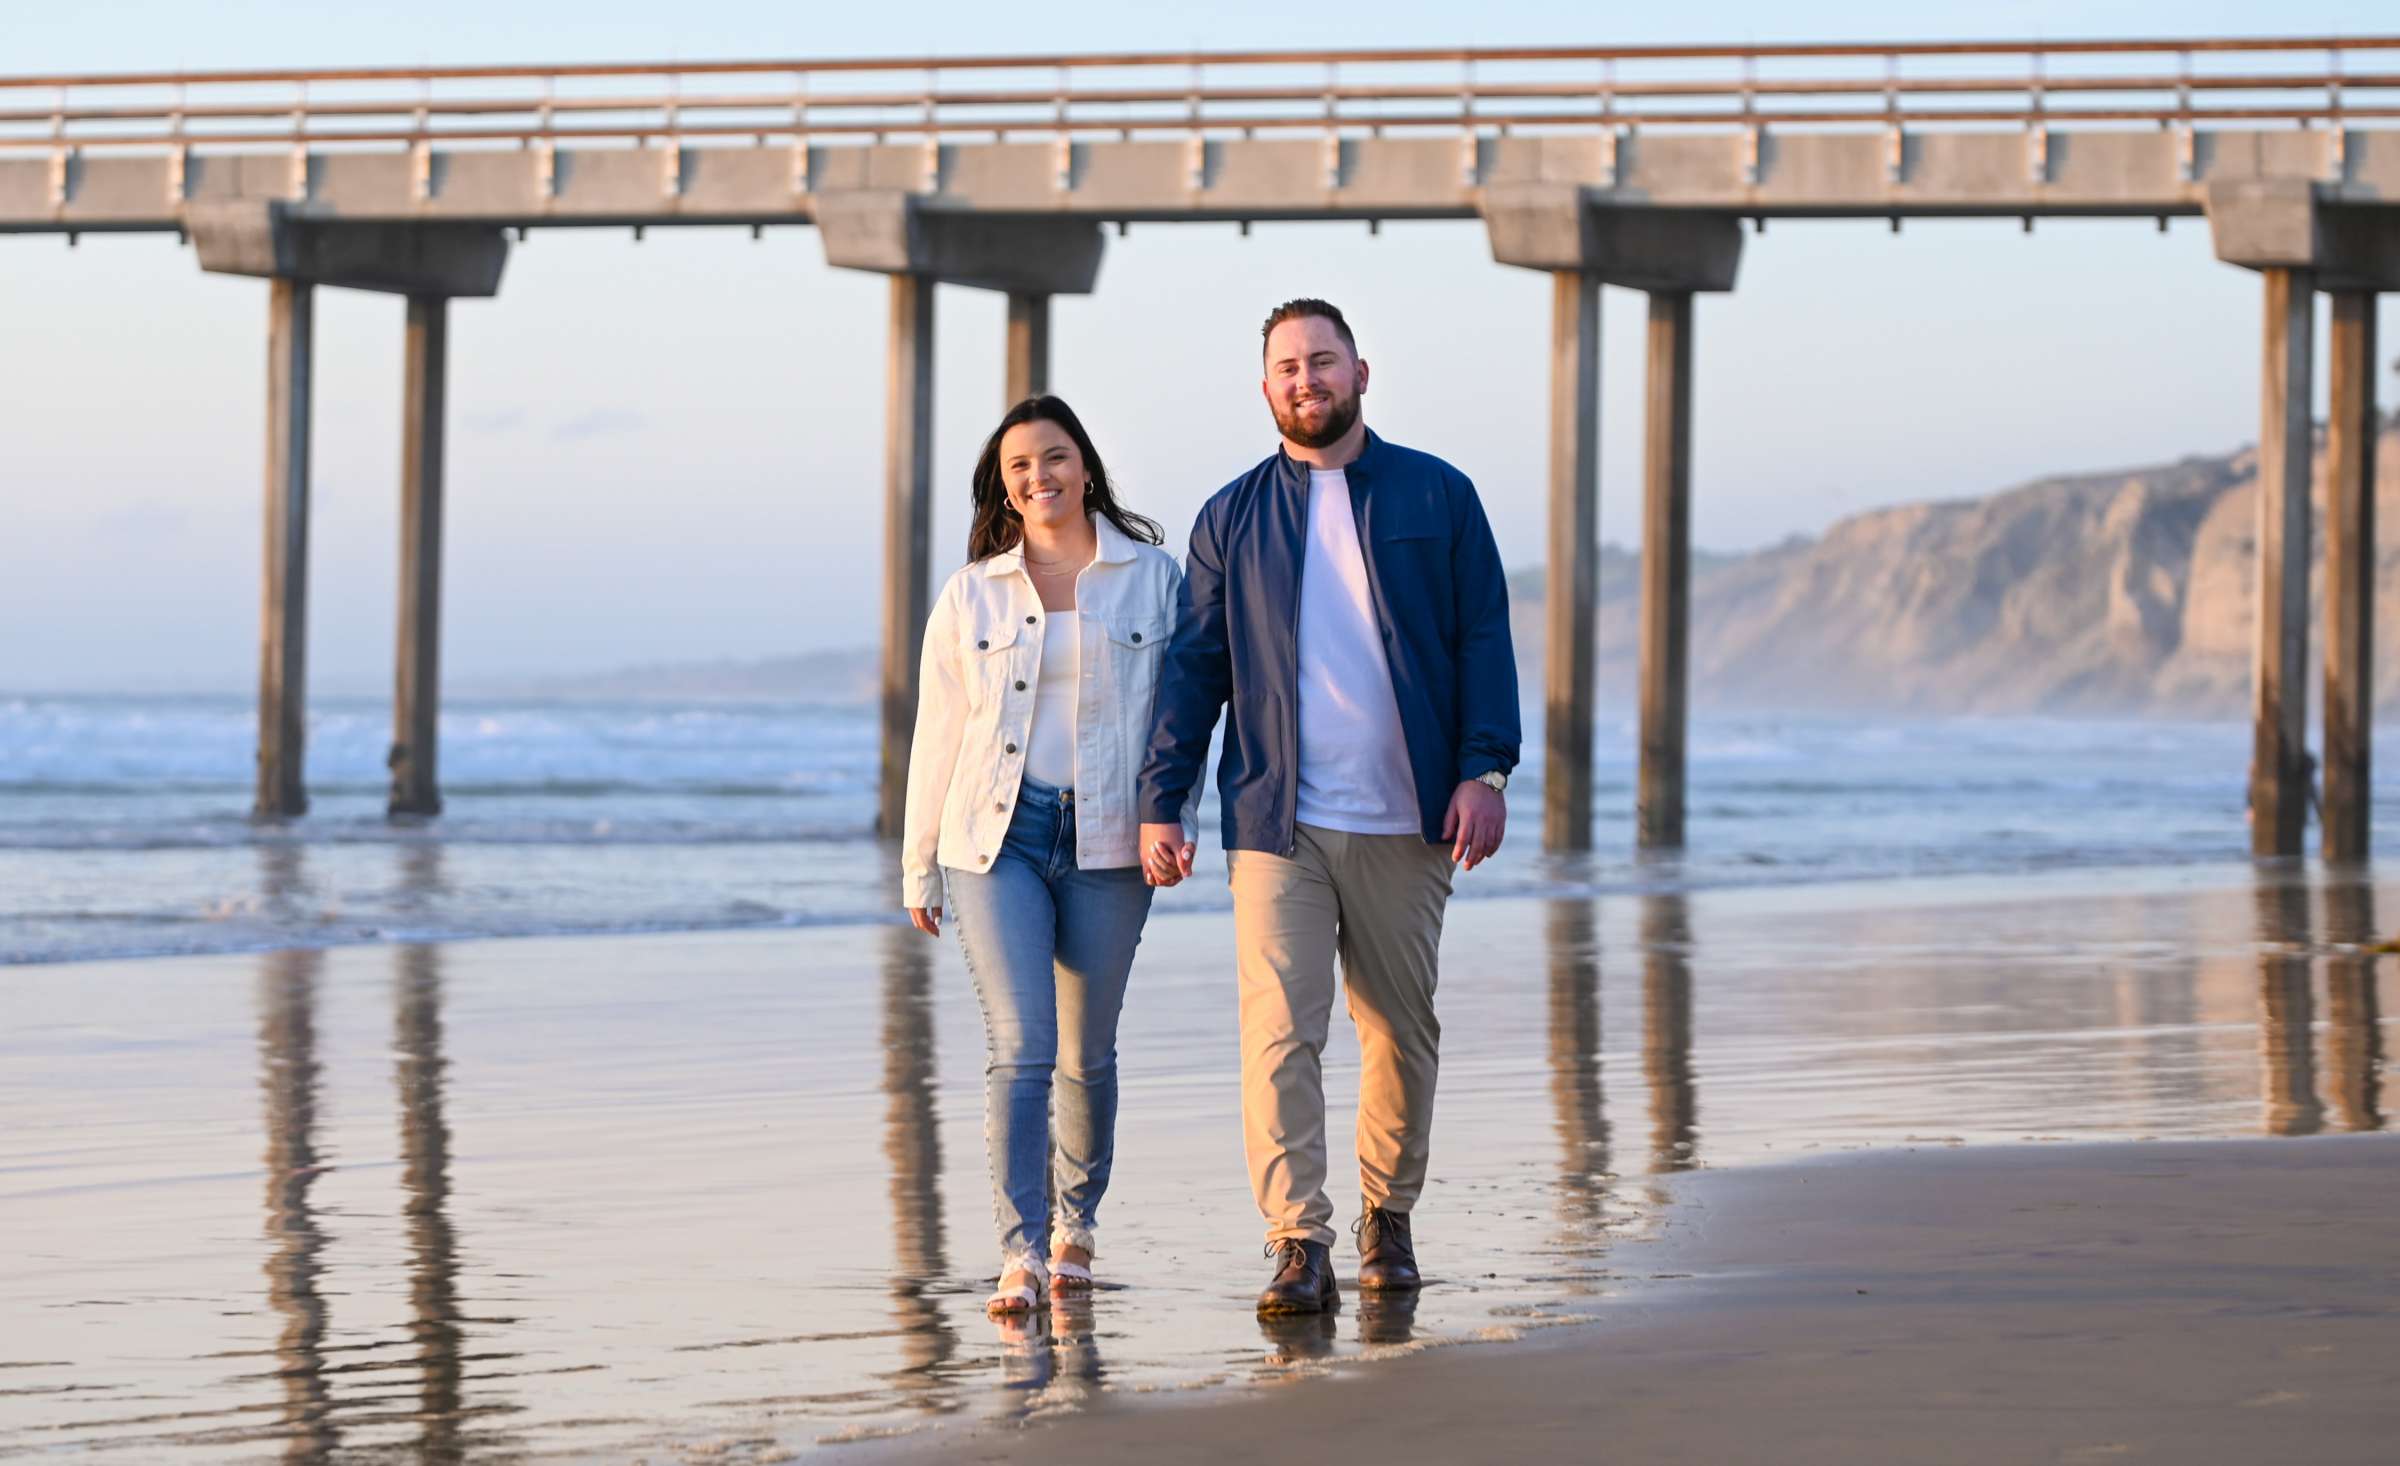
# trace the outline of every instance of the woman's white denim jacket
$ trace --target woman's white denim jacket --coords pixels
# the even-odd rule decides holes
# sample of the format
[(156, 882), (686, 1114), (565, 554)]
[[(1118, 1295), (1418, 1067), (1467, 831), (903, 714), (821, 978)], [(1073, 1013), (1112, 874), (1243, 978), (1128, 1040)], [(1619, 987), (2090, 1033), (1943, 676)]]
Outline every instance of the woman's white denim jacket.
[[(933, 908), (945, 905), (939, 865), (970, 872), (989, 870), (1011, 822), (1021, 782), (1048, 618), (1018, 549), (964, 566), (949, 578), (932, 610), (923, 643), (918, 712), (909, 766), (902, 857), (904, 907)], [(1126, 537), (1103, 516), (1094, 515), (1098, 552), (1076, 581), (1076, 615), (1082, 617), (1073, 781), (1078, 868), (1105, 869), (1140, 864), (1134, 782), (1147, 748), (1159, 670), (1174, 623), (1184, 574), (1169, 553)], [(1186, 838), (1195, 838), (1196, 797), (1186, 804)]]

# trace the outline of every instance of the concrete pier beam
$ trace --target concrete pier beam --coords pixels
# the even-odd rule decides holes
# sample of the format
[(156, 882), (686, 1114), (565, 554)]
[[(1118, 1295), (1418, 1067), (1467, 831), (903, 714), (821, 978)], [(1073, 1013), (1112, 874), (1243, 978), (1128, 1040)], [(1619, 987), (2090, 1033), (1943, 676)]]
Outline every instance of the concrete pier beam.
[(1050, 297), (1045, 293), (1011, 292), (1008, 297), (1005, 374), (1005, 405), (1011, 407), (1027, 398), (1050, 392)]
[(1012, 401), (1047, 387), (1049, 296), (1087, 293), (1094, 287), (1105, 243), (1097, 222), (1052, 216), (991, 215), (944, 209), (902, 190), (827, 191), (815, 203), (816, 220), (829, 265), (890, 275), (892, 296), (887, 418), (886, 569), (882, 667), (882, 754), (878, 828), (887, 838), (901, 835), (910, 749), (917, 709), (919, 656), (929, 601), (929, 542), (934, 296), (936, 282), (1007, 292), (1011, 299), (1007, 385)]
[(268, 340), (260, 683), (254, 819), (275, 820), (300, 817), (309, 808), (305, 780), (306, 659), (311, 403), (313, 372), (313, 286), (279, 278), (270, 283)]
[(1691, 417), (1694, 296), (1688, 291), (1660, 291), (1650, 294), (1647, 355), (1643, 546), (1641, 560), (1639, 708), (1640, 722), (1636, 841), (1645, 849), (1680, 849), (1685, 839), (1689, 619), (1691, 564)]
[(400, 549), (395, 686), (388, 814), (395, 818), (427, 818), (441, 813), (438, 773), (439, 670), (448, 302), (441, 296), (419, 296), (408, 299), (404, 347)]
[(2331, 397), (2327, 447), (2323, 733), (2322, 855), (2329, 862), (2354, 863), (2367, 858), (2370, 840), (2372, 712), (2374, 691), (2373, 622), (2376, 563), (2376, 446), (2379, 426), (2376, 390), (2376, 294), (2368, 290), (2344, 290), (2333, 294), (2330, 349)]
[(1637, 823), (1644, 847), (1680, 846), (1683, 831), (1689, 575), (1690, 310), (1692, 293), (1733, 288), (1742, 246), (1740, 219), (1730, 214), (1614, 207), (1577, 184), (1542, 183), (1486, 188), (1481, 206), (1495, 260), (1554, 274), (1545, 798), (1545, 846), (1556, 851), (1590, 848), (1595, 621), (1597, 613), (1599, 286), (1609, 284), (1653, 293), (1642, 610), (1642, 780)]

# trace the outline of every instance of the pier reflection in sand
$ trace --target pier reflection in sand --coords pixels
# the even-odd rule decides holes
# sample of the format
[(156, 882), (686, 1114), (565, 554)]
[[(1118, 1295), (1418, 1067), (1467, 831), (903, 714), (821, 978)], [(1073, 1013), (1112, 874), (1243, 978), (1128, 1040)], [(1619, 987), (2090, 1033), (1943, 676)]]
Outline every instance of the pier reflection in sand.
[(2325, 887), (2327, 936), (2335, 948), (2326, 961), (2328, 1033), (2326, 1055), (2327, 1086), (2336, 1118), (2343, 1127), (2357, 1132), (2384, 1128), (2381, 1088), (2384, 1058), (2377, 984), (2378, 958), (2370, 949), (2384, 937), (2375, 925), (2373, 888), (2362, 879), (2336, 878)]
[(327, 1240), (309, 1199), (325, 1161), (316, 1144), (318, 1067), (315, 1008), (323, 954), (305, 950), (270, 953), (261, 963), (259, 1064), (265, 1109), (266, 1234), (268, 1249), (265, 1270), (269, 1307), (281, 1321), (273, 1352), (282, 1396), (282, 1431), (286, 1460), (305, 1461), (326, 1457), (339, 1442), (326, 1370), (327, 1306), (320, 1287), (321, 1257)]
[(941, 1191), (942, 1160), (935, 1093), (936, 1049), (930, 1002), (933, 977), (930, 944), (911, 928), (894, 927), (883, 934), (882, 1001), (883, 1086), (886, 1097), (884, 1152), (889, 1162), (895, 1272), (890, 1282), (894, 1327), (903, 1352), (900, 1367), (888, 1375), (906, 1402), (920, 1410), (945, 1414), (958, 1408), (944, 1370), (958, 1352), (958, 1337), (934, 1288), (949, 1276)]
[[(0, 1264), (0, 1300), (28, 1362), (0, 1377), (0, 1454), (89, 1451), (168, 1461), (212, 1456), (449, 1461), (546, 1454), (665, 1459), (713, 1429), (786, 1446), (967, 1418), (1024, 1418), (1078, 1407), (1100, 1392), (1300, 1375), (1389, 1346), (1478, 1338), (1543, 1313), (1599, 1306), (1633, 1261), (1624, 1240), (1675, 1214), (1678, 1172), (1857, 1146), (2384, 1129), (2397, 963), (2373, 956), (2380, 902), (2357, 880), (2244, 869), (2146, 889), (1693, 892), (1457, 904), (1445, 954), (1444, 1090), (1419, 1243), (1437, 1284), (1420, 1299), (1263, 1334), (1254, 1316), (1257, 1221), (1240, 1168), (1226, 924), (1205, 913), (1156, 923), (1126, 1022), (1127, 1097), (1101, 1296), (1009, 1331), (987, 1322), (978, 1019), (956, 948), (892, 927), (771, 934), (369, 948), (10, 972), (13, 1023), (0, 1036), (0, 1087), (32, 1120), (0, 1131), (0, 1194), (18, 1261)], [(258, 879), (272, 901), (319, 900), (301, 851), (263, 844)], [(403, 892), (444, 879), (431, 843), (397, 862)], [(1345, 1114), (1357, 1071), (1337, 1039), (1328, 1097)]]
[(1660, 1172), (1684, 1169), (1697, 1164), (1697, 1096), (1692, 1072), (1693, 1018), (1692, 936), (1687, 900), (1679, 891), (1646, 895), (1642, 907), (1644, 1069), (1652, 1106), (1651, 1170)]

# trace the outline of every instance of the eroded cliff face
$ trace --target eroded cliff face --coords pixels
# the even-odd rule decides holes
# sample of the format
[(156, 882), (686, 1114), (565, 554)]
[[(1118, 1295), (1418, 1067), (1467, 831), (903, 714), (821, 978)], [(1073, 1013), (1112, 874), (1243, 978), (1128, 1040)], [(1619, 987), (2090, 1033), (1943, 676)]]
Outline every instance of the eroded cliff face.
[[(1983, 499), (1906, 505), (1844, 519), (1819, 537), (1736, 557), (1704, 557), (1694, 570), (1692, 694), (1701, 705), (1796, 710), (1870, 709), (1906, 713), (2243, 716), (2248, 706), (2254, 589), (2255, 454), (2247, 451), (2126, 472), (2042, 481)], [(1598, 644), (1603, 699), (1631, 699), (1637, 646), (1635, 559), (1618, 550), (1604, 556)], [(2400, 432), (2385, 431), (2378, 450), (2377, 647), (2400, 647)], [(1529, 690), (1538, 687), (1541, 641), (1540, 573), (1515, 581), (1515, 623)], [(2379, 655), (2378, 701), (2400, 699), (2400, 656)], [(2315, 483), (2321, 581), (2323, 454)]]

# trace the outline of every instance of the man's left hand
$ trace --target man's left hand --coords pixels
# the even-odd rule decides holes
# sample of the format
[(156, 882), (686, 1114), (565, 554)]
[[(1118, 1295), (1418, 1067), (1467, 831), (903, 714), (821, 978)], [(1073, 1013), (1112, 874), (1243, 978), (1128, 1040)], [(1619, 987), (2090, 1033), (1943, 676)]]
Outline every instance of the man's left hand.
[(1442, 834), (1453, 841), (1452, 861), (1470, 871), (1498, 850), (1504, 837), (1507, 815), (1504, 794), (1479, 781), (1469, 780), (1460, 782), (1448, 806)]

